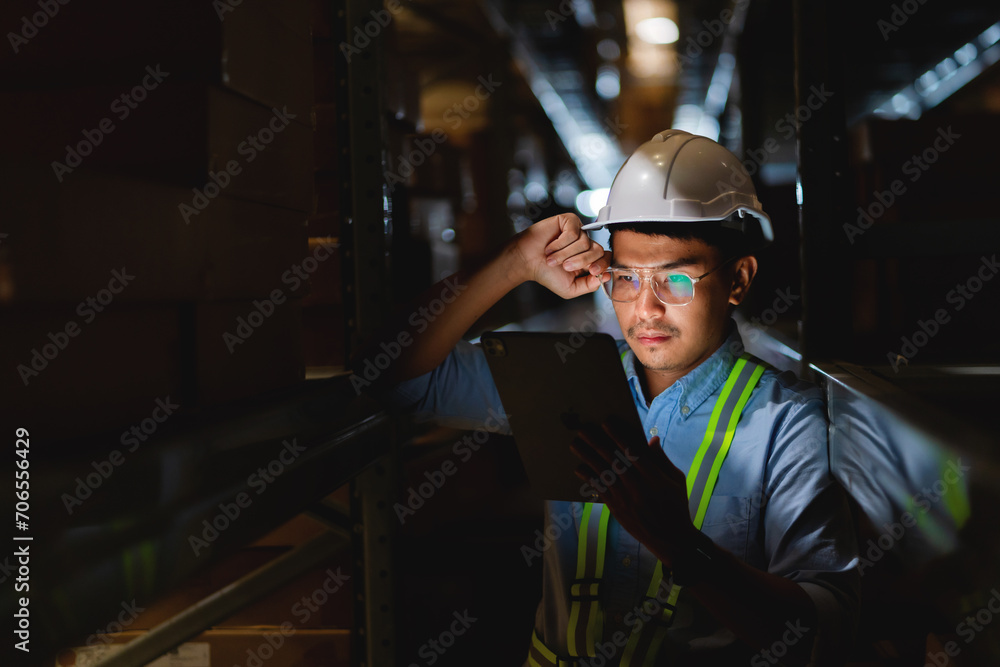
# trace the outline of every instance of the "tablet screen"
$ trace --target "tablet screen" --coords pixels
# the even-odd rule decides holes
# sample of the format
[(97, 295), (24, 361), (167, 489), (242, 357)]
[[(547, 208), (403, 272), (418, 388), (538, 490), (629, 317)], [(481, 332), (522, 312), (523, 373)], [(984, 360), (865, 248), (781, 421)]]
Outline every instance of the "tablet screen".
[(626, 432), (633, 431), (636, 442), (645, 442), (644, 434), (614, 338), (606, 334), (507, 332), (490, 332), (482, 335), (481, 343), (512, 430), (514, 439), (533, 490), (545, 499), (573, 501), (593, 501), (593, 487), (576, 476), (574, 472), (582, 462), (568, 449), (575, 434), (571, 427), (587, 422), (599, 425), (613, 415), (625, 423)]

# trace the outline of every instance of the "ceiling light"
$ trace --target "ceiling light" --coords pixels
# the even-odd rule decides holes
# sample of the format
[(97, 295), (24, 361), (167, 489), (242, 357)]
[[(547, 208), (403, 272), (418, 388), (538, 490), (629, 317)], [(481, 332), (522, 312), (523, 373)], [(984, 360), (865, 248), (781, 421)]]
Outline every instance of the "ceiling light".
[(679, 36), (679, 31), (675, 22), (668, 18), (664, 17), (646, 18), (635, 25), (635, 31), (637, 36), (644, 41), (653, 44), (670, 44), (676, 42)]

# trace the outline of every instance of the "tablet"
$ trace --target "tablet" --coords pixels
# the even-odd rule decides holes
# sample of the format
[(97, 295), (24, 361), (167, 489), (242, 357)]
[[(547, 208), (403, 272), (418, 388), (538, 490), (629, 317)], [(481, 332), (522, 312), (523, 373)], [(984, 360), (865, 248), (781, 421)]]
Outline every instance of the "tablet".
[(513, 436), (532, 488), (537, 494), (546, 499), (572, 501), (592, 501), (597, 499), (589, 494), (592, 488), (573, 473), (582, 461), (568, 449), (575, 434), (569, 426), (589, 422), (599, 425), (613, 415), (620, 418), (639, 444), (647, 442), (626, 378), (615, 340), (608, 334), (508, 332), (489, 332), (481, 335), (481, 343), (512, 430)]

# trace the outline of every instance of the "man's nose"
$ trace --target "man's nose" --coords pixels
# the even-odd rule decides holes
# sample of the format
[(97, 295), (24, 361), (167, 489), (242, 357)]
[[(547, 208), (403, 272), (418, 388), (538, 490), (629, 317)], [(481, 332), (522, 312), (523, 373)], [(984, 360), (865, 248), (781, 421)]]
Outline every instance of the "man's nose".
[(643, 322), (653, 318), (652, 316), (658, 315), (664, 312), (666, 307), (655, 294), (653, 290), (651, 280), (644, 280), (640, 287), (639, 294), (635, 303), (635, 313)]

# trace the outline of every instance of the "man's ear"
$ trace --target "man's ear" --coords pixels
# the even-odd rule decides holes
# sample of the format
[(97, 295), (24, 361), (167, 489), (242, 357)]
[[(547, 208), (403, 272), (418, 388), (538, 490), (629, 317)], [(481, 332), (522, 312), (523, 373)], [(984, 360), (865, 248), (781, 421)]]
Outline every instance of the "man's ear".
[(734, 261), (734, 271), (729, 303), (733, 305), (739, 305), (745, 298), (748, 292), (750, 286), (757, 272), (758, 266), (756, 256), (749, 255)]

